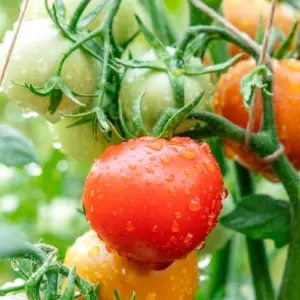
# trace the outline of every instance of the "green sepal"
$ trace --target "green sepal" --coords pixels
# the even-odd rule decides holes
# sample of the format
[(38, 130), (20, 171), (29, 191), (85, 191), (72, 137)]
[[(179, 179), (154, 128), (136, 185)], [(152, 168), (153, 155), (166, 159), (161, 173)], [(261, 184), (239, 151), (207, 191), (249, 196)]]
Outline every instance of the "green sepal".
[(243, 103), (247, 110), (250, 106), (252, 101), (255, 89), (259, 88), (260, 89), (264, 89), (267, 87), (266, 78), (272, 76), (272, 74), (268, 68), (264, 65), (260, 65), (254, 69), (242, 78), (241, 83), (240, 91), (243, 97)]
[(62, 91), (58, 89), (53, 89), (50, 95), (50, 104), (48, 110), (51, 113), (49, 114), (54, 114), (58, 108), (61, 103), (62, 99), (62, 95), (63, 95)]
[(114, 289), (113, 291), (115, 299), (117, 300), (121, 300), (121, 299), (117, 290)]
[(223, 71), (225, 70), (234, 64), (239, 58), (243, 56), (243, 54), (237, 54), (237, 55), (230, 59), (222, 63), (208, 66), (203, 65), (199, 66), (192, 66), (186, 65), (185, 68), (184, 74), (187, 75), (200, 75), (217, 72)]
[(275, 55), (275, 58), (279, 59), (283, 59), (288, 53), (290, 47), (292, 43), (294, 38), (296, 37), (298, 29), (299, 21), (296, 21), (294, 24), (292, 29), (288, 36), (286, 38), (281, 45), (279, 49)]
[(74, 292), (75, 286), (76, 272), (76, 268), (77, 267), (73, 266), (70, 271), (67, 279), (67, 283), (65, 288), (62, 294), (59, 298), (59, 300), (72, 300), (74, 297), (75, 290)]
[(191, 101), (183, 107), (175, 112), (168, 121), (162, 129), (159, 135), (159, 137), (171, 137), (176, 129), (182, 122), (183, 121), (188, 118), (188, 117), (192, 112), (197, 105), (199, 104), (205, 93), (206, 92), (202, 92), (201, 94), (197, 96)]
[(168, 122), (173, 115), (178, 111), (178, 109), (172, 108), (167, 108), (158, 120), (154, 126), (152, 130), (151, 135), (156, 137), (160, 136), (162, 130)]
[(145, 93), (143, 92), (137, 99), (134, 104), (132, 108), (132, 118), (133, 126), (135, 131), (135, 135), (138, 137), (139, 136), (146, 136), (150, 135), (144, 125), (141, 112), (141, 103)]

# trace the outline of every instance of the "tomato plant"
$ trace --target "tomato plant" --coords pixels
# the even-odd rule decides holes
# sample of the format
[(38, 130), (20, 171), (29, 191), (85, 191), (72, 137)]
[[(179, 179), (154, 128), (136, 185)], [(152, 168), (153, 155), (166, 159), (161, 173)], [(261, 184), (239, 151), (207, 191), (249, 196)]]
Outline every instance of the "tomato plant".
[(76, 266), (77, 274), (93, 283), (99, 283), (102, 288), (100, 290), (100, 299), (115, 299), (113, 291), (116, 289), (121, 299), (130, 299), (135, 291), (137, 299), (169, 299), (173, 298), (192, 299), (198, 285), (198, 279), (199, 271), (197, 267), (197, 256), (195, 251), (188, 255), (185, 259), (177, 261), (166, 269), (162, 271), (153, 271), (134, 261), (129, 261), (115, 253), (108, 252), (104, 244), (97, 236), (96, 232), (90, 231), (77, 239), (67, 252), (64, 263), (69, 267)]
[(197, 144), (193, 140), (184, 138), (174, 138), (169, 141), (151, 138), (141, 138), (137, 140), (131, 140), (118, 146), (111, 146), (101, 157), (97, 159), (90, 172), (85, 185), (84, 200), (87, 217), (92, 227), (97, 233), (109, 246), (120, 254), (154, 266), (164, 264), (169, 264), (176, 259), (182, 258), (198, 246), (204, 243), (206, 237), (215, 226), (222, 206), (222, 200), (226, 195), (226, 191), (223, 185), (222, 178), (219, 168), (207, 144)]
[[(297, 170), (300, 168), (300, 159), (298, 150), (300, 143), (298, 133), (299, 125), (297, 120), (298, 110), (298, 103), (300, 95), (298, 86), (300, 65), (299, 61), (294, 59), (288, 59), (273, 62), (274, 71), (273, 102), (277, 130), (280, 141), (284, 147), (286, 154)], [(243, 103), (243, 98), (240, 92), (241, 84), (241, 79), (255, 67), (255, 62), (252, 60), (247, 60), (238, 63), (222, 76), (217, 86), (214, 102), (215, 111), (239, 126), (246, 128), (249, 119), (249, 115)], [(254, 154), (249, 152), (244, 146), (234, 142), (225, 140), (225, 146), (227, 155), (237, 159), (243, 164), (255, 171), (259, 172), (272, 179), (274, 176), (271, 168)], [(258, 131), (261, 125), (262, 113), (262, 100), (260, 94), (257, 103), (254, 131)]]

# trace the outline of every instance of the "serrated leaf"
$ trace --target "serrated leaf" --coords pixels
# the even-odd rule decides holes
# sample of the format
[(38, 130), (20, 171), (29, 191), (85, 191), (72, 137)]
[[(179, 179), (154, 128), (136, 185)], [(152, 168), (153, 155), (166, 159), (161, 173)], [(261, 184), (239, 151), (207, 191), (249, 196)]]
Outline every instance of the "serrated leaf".
[(154, 35), (152, 33), (144, 24), (138, 16), (136, 16), (136, 19), (139, 26), (141, 32), (144, 36), (153, 49), (158, 59), (159, 59), (166, 62), (167, 61), (171, 58), (171, 55), (161, 41)]
[(216, 64), (208, 66), (203, 65), (199, 66), (191, 66), (187, 65), (185, 68), (185, 74), (188, 75), (200, 75), (217, 72), (223, 71), (225, 70), (234, 64), (239, 58), (243, 56), (243, 54), (238, 54), (232, 58), (224, 62), (225, 63)]
[(14, 258), (17, 257), (22, 256), (26, 254), (31, 251), (31, 248), (30, 244), (25, 241), (24, 238), (20, 232), (15, 228), (11, 226), (5, 224), (1, 224), (0, 227), (0, 259)]
[(234, 210), (234, 211), (227, 215), (220, 218), (220, 223), (224, 226), (244, 234), (253, 239), (272, 239), (275, 243), (276, 247), (281, 247), (287, 244), (289, 240), (290, 226), (291, 220), (290, 207), (288, 202), (278, 200), (266, 195), (251, 195), (243, 197)]
[(250, 106), (252, 101), (255, 89), (260, 88), (258, 89), (263, 89), (268, 85), (264, 83), (267, 76), (272, 76), (271, 72), (269, 71), (265, 65), (261, 65), (252, 70), (252, 71), (243, 77), (241, 81), (240, 91), (243, 97), (243, 101), (246, 108), (248, 110)]
[(31, 141), (29, 140), (19, 132), (12, 128), (6, 125), (0, 125), (0, 163), (9, 166), (23, 166), (32, 162), (37, 162), (37, 154), (33, 145)]

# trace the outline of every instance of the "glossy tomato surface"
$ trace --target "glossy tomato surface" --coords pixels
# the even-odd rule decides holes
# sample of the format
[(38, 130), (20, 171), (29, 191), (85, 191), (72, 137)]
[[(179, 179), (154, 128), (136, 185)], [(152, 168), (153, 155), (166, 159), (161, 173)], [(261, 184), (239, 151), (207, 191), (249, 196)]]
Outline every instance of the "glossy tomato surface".
[(197, 256), (194, 251), (184, 259), (176, 262), (164, 270), (160, 271), (153, 271), (134, 261), (128, 261), (128, 259), (120, 256), (116, 253), (111, 253), (107, 251), (104, 243), (98, 239), (97, 234), (90, 230), (89, 232), (78, 238), (68, 251), (65, 258), (65, 265), (71, 268), (75, 264), (77, 274), (93, 283), (99, 283), (101, 288), (99, 298), (102, 300), (115, 300), (113, 292), (114, 288), (118, 291), (120, 298), (125, 300), (130, 299), (135, 290), (137, 299), (146, 300), (164, 300), (171, 299), (192, 300), (198, 287), (199, 275), (199, 271), (197, 265)]
[(96, 160), (86, 180), (84, 195), (84, 202), (87, 218), (90, 222), (92, 227), (108, 246), (122, 255), (133, 258), (154, 267), (170, 264), (174, 260), (183, 258), (196, 247), (204, 243), (205, 238), (215, 226), (222, 206), (222, 200), (226, 193), (218, 164), (210, 152), (210, 147), (205, 143), (197, 143), (188, 138), (173, 138), (169, 141), (150, 137), (143, 137), (108, 148), (104, 154)]
[[(300, 110), (300, 84), (300, 62), (294, 59), (286, 59), (288, 60), (276, 61), (273, 62), (274, 71), (273, 100), (277, 129), (279, 138), (285, 149), (286, 154), (296, 168), (300, 169), (300, 137), (299, 133), (300, 127), (300, 122), (299, 118)], [(217, 86), (214, 102), (214, 108), (216, 113), (223, 116), (241, 127), (246, 128), (249, 119), (249, 115), (243, 104), (242, 96), (240, 92), (240, 80), (256, 66), (254, 60), (246, 60), (238, 63), (222, 76)], [(246, 150), (244, 146), (235, 142), (229, 141), (224, 141), (228, 156), (238, 159), (243, 164), (247, 167), (255, 171), (262, 173), (270, 179), (275, 179), (271, 168), (263, 162), (254, 154)], [(254, 132), (259, 130), (262, 115), (261, 94), (257, 102)]]

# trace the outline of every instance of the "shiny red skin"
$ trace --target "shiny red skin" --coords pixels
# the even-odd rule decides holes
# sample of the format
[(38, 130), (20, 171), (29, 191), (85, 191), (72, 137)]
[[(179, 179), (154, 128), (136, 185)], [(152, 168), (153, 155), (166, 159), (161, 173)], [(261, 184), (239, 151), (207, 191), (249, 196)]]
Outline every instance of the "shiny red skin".
[(130, 140), (119, 145), (110, 147), (102, 156), (97, 159), (91, 169), (86, 181), (84, 193), (84, 203), (86, 210), (86, 215), (92, 227), (109, 248), (124, 256), (140, 261), (151, 267), (156, 268), (168, 265), (177, 259), (181, 259), (198, 246), (203, 246), (206, 237), (215, 226), (222, 206), (222, 200), (226, 193), (218, 164), (210, 151), (209, 145), (205, 143), (197, 143), (191, 139), (175, 137), (169, 141), (150, 137), (143, 137), (136, 140)]

